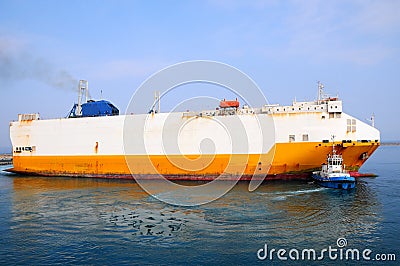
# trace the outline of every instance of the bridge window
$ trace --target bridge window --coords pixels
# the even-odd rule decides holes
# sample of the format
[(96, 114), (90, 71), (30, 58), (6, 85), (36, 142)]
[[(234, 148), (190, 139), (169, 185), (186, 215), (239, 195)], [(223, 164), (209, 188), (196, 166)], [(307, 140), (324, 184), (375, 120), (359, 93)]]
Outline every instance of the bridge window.
[(289, 142), (294, 142), (295, 140), (295, 135), (289, 135)]

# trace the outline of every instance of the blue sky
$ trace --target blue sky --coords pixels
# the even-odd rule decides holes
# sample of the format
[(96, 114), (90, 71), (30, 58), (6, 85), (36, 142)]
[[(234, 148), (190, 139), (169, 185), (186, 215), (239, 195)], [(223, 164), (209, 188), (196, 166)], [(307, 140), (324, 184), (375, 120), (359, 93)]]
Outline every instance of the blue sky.
[(382, 140), (399, 140), (400, 54), (400, 1), (379, 0), (341, 1), (172, 1), (40, 1), (0, 0), (0, 96), (2, 100), (0, 122), (0, 147), (9, 147), (8, 122), (17, 118), (17, 114), (39, 112), (43, 118), (61, 117), (66, 115), (77, 98), (76, 92), (77, 80), (87, 78), (93, 99), (106, 98), (124, 111), (132, 94), (144, 80), (157, 71), (169, 65), (188, 60), (212, 60), (227, 63), (245, 72), (261, 87), (270, 103), (290, 104), (295, 97), (299, 100), (312, 100), (316, 98), (316, 82), (320, 79), (325, 85), (327, 92), (341, 97), (344, 102), (344, 111), (363, 120), (375, 113), (377, 126), (381, 131)]

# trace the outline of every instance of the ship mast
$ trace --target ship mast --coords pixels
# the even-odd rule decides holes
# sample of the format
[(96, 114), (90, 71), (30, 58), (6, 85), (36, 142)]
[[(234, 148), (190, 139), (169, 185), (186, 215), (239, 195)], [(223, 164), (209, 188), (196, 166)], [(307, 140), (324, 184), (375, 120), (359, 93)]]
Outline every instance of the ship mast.
[(87, 102), (89, 97), (88, 81), (86, 80), (81, 80), (79, 81), (78, 94), (78, 102), (76, 112), (76, 116), (81, 116), (82, 114), (82, 104), (83, 104)]
[(319, 105), (321, 101), (322, 100), (323, 92), (324, 85), (319, 81), (318, 82), (318, 96), (317, 100)]
[(335, 144), (334, 139), (335, 141), (335, 135), (333, 135), (331, 136), (332, 142), (332, 152), (334, 156), (336, 153), (335, 148)]

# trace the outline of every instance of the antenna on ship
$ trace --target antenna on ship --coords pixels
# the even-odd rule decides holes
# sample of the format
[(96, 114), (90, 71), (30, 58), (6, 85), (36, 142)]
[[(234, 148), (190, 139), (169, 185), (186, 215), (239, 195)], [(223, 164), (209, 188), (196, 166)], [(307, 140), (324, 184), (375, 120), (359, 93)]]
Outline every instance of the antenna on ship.
[(365, 119), (371, 122), (371, 126), (374, 127), (375, 127), (375, 115), (373, 112), (370, 119)]
[(158, 91), (158, 113), (160, 113), (161, 112), (160, 107), (160, 91)]
[(155, 100), (153, 106), (153, 111), (157, 103), (157, 108), (156, 113), (160, 113), (160, 91), (154, 91), (154, 98)]

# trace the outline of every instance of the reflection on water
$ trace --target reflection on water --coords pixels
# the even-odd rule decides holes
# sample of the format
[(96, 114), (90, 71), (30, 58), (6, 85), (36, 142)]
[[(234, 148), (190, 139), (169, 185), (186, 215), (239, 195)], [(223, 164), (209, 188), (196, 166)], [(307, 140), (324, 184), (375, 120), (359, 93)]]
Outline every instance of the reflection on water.
[(274, 191), (269, 187), (267, 192), (263, 192), (263, 187), (259, 193), (262, 194), (265, 200), (273, 220), (273, 218), (280, 217), (279, 221), (265, 233), (266, 237), (272, 235), (276, 237), (278, 242), (283, 245), (287, 245), (288, 241), (295, 243), (308, 243), (308, 239), (319, 244), (332, 244), (334, 240), (341, 236), (346, 237), (350, 239), (364, 235), (369, 235), (373, 233), (379, 221), (377, 214), (379, 204), (375, 195), (363, 182), (359, 182), (356, 191), (346, 191), (323, 188), (313, 186), (308, 187), (300, 184), (298, 188), (284, 186)]
[[(376, 190), (372, 190), (367, 181), (359, 181), (356, 191), (345, 191), (322, 188), (314, 184), (305, 182), (268, 182), (263, 184), (254, 192), (248, 192), (248, 182), (239, 183), (234, 189), (220, 199), (209, 204), (195, 207), (185, 208), (165, 204), (148, 195), (133, 181), (67, 178), (24, 177), (4, 175), (0, 179), (3, 194), (0, 204), (10, 206), (2, 209), (2, 215), (9, 216), (9, 220), (1, 220), (0, 224), (7, 246), (0, 253), (0, 260), (6, 258), (8, 262), (29, 263), (33, 256), (38, 264), (53, 262), (60, 263), (71, 262), (79, 264), (98, 263), (126, 263), (134, 261), (157, 263), (187, 263), (189, 257), (191, 262), (200, 263), (235, 263), (239, 261), (256, 262), (256, 252), (265, 242), (275, 247), (306, 248), (318, 248), (336, 244), (337, 237), (344, 237), (350, 241), (352, 247), (365, 247), (365, 242), (373, 245), (380, 242), (378, 230), (381, 223), (380, 209), (381, 205), (376, 194)], [(161, 185), (156, 181), (152, 181), (155, 187)]]

